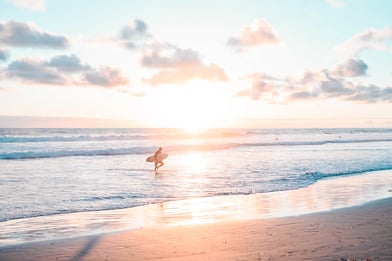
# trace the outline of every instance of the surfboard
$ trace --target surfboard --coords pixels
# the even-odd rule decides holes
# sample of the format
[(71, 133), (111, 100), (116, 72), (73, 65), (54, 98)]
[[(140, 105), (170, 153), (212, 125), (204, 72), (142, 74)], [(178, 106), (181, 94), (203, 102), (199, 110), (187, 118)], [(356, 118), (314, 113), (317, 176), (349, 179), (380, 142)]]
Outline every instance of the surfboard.
[[(161, 161), (167, 158), (168, 156), (168, 154), (166, 153), (160, 153), (158, 156), (158, 161)], [(154, 162), (155, 160), (155, 156), (153, 155), (151, 156), (150, 156), (146, 158), (146, 162)]]

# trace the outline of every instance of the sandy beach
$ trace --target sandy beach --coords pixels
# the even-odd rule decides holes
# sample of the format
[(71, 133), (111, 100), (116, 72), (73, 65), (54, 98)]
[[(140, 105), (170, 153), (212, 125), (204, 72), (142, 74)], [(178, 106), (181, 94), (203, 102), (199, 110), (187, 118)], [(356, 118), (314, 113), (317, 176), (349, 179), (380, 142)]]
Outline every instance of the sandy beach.
[(374, 260), (392, 260), (392, 198), (375, 201), (359, 206), (307, 215), (293, 217), (262, 219), (246, 221), (221, 222), (176, 226), (168, 226), (143, 228), (117, 233), (42, 242), (4, 248), (0, 250), (0, 260)]

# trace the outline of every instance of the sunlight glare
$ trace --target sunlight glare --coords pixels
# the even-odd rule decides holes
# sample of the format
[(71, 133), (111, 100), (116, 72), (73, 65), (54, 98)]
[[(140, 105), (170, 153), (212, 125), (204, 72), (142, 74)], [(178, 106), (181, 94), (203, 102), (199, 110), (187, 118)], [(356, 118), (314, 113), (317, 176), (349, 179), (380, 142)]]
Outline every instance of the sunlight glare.
[(195, 136), (203, 134), (207, 132), (209, 130), (206, 128), (199, 128), (187, 127), (183, 129), (186, 134), (193, 135)]
[(185, 162), (186, 167), (188, 168), (190, 173), (200, 173), (206, 171), (206, 159), (202, 157), (199, 153), (194, 152), (186, 155)]
[(158, 104), (158, 107), (151, 106), (144, 111), (145, 117), (145, 121), (149, 121), (157, 127), (169, 127), (182, 128), (189, 133), (198, 133), (204, 129), (220, 127), (227, 125), (227, 120), (229, 108), (227, 98), (221, 92), (209, 85), (202, 86), (198, 86), (194, 85), (179, 86), (172, 86), (168, 88), (160, 90), (159, 94), (151, 102), (151, 104)]

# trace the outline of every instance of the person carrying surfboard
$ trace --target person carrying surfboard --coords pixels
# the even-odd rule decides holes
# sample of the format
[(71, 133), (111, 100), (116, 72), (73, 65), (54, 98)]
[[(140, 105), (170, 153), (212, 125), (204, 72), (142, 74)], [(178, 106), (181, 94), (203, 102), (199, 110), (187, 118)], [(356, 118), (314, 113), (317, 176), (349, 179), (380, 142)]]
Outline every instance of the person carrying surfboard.
[(159, 147), (157, 151), (155, 152), (154, 157), (154, 162), (155, 166), (154, 171), (156, 171), (157, 172), (160, 167), (164, 165), (162, 157), (160, 157), (160, 154), (162, 154), (162, 147)]

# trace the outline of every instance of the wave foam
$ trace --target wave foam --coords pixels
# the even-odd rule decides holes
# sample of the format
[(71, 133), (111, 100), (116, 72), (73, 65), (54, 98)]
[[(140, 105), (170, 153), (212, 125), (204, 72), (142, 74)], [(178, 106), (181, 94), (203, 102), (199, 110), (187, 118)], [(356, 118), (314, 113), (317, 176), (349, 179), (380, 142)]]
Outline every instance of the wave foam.
[[(157, 148), (154, 146), (146, 146), (142, 147), (136, 147), (113, 149), (82, 150), (75, 149), (54, 151), (21, 151), (0, 153), (0, 159), (10, 160), (15, 159), (25, 159), (48, 158), (66, 157), (75, 156), (110, 156), (119, 155), (142, 154), (147, 154), (152, 152)], [(310, 146), (345, 143), (363, 143), (386, 142), (392, 142), (392, 139), (365, 139), (361, 140), (335, 140), (313, 141), (295, 141), (281, 142), (277, 141), (273, 142), (253, 143), (236, 143), (196, 144), (187, 144), (171, 146), (168, 146), (164, 149), (171, 152), (178, 151), (195, 151), (218, 150), (230, 149), (236, 147), (245, 147), (258, 146), (262, 147), (273, 146)]]

